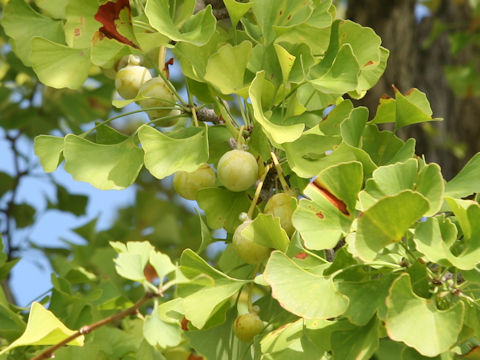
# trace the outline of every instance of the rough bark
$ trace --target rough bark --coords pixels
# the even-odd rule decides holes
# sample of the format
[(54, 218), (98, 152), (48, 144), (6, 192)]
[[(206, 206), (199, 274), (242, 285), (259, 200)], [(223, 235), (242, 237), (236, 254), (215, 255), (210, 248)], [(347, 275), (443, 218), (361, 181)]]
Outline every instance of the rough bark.
[[(377, 85), (358, 103), (368, 107), (372, 115), (375, 113), (379, 98), (384, 93), (392, 95), (391, 85), (395, 84), (400, 91), (405, 92), (412, 87), (416, 87), (425, 92), (431, 104), (434, 116), (444, 118), (443, 122), (409, 126), (400, 132), (401, 137), (415, 137), (417, 141), (417, 154), (425, 154), (426, 161), (440, 163), (444, 176), (448, 179), (455, 175), (468, 159), (480, 150), (480, 144), (478, 140), (480, 133), (480, 101), (478, 97), (462, 98), (456, 97), (449, 87), (443, 72), (443, 66), (466, 63), (473, 59), (480, 58), (480, 51), (470, 46), (459, 55), (453, 56), (449, 52), (448, 33), (442, 33), (430, 47), (425, 48), (424, 44), (431, 31), (435, 19), (457, 26), (468, 28), (472, 21), (472, 12), (467, 2), (461, 3), (448, 0), (444, 0), (435, 13), (418, 23), (414, 16), (415, 0), (356, 0), (349, 2), (347, 17), (365, 26), (371, 27), (381, 36), (384, 46), (391, 51), (386, 72)], [(452, 144), (464, 143), (467, 149), (465, 157), (459, 159), (452, 150)]]

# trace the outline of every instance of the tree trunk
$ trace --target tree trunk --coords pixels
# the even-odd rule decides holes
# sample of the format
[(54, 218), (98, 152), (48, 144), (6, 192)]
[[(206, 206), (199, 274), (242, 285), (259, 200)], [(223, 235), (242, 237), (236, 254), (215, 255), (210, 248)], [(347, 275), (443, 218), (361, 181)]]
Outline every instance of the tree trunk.
[[(417, 154), (424, 154), (427, 162), (436, 162), (441, 165), (444, 176), (448, 179), (458, 172), (468, 159), (480, 150), (480, 144), (478, 140), (480, 133), (478, 114), (480, 114), (480, 101), (479, 97), (460, 98), (455, 96), (448, 85), (443, 70), (444, 66), (449, 65), (464, 64), (480, 56), (478, 49), (467, 47), (461, 54), (452, 56), (450, 52), (447, 32), (442, 33), (427, 49), (424, 44), (431, 32), (435, 19), (451, 24), (462, 24), (466, 29), (472, 21), (472, 11), (466, 1), (461, 5), (450, 0), (444, 0), (434, 14), (417, 23), (415, 16), (415, 0), (356, 0), (349, 3), (347, 17), (365, 26), (372, 27), (382, 39), (383, 45), (391, 51), (385, 74), (365, 98), (356, 103), (367, 107), (374, 116), (380, 96), (385, 93), (393, 96), (392, 85), (395, 85), (403, 94), (413, 86), (426, 93), (431, 105), (434, 117), (444, 118), (443, 122), (413, 125), (401, 130), (399, 135), (404, 138), (414, 136), (417, 140)], [(465, 156), (460, 156), (453, 147), (464, 144), (466, 147)]]

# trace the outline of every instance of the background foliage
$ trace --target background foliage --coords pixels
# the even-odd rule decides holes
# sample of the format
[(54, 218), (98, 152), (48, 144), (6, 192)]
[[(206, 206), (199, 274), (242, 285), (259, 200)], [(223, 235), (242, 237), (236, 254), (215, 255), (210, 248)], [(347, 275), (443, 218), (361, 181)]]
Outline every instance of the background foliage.
[[(0, 172), (0, 189), (4, 256), (0, 257), (0, 277), (4, 280), (0, 297), (0, 359), (46, 358), (42, 351), (72, 335), (69, 345), (55, 352), (56, 358), (161, 359), (292, 359), (369, 359), (420, 359), (424, 357), (474, 359), (478, 350), (478, 256), (480, 236), (479, 160), (477, 153), (450, 182), (444, 180), (440, 166), (415, 155), (415, 140), (404, 138), (410, 125), (419, 124), (428, 131), (437, 120), (423, 91), (402, 86), (393, 89), (392, 97), (376, 97), (374, 110), (356, 105), (383, 74), (389, 53), (373, 30), (349, 20), (339, 20), (332, 1), (135, 1), (97, 2), (11, 0), (2, 6), (1, 126), (14, 157), (14, 173)], [(33, 175), (44, 178), (56, 187), (56, 199), (48, 199), (48, 211), (59, 210), (79, 216), (85, 214), (88, 197), (71, 193), (49, 175), (61, 164), (74, 178), (102, 189), (135, 188), (135, 205), (120, 209), (110, 228), (99, 231), (94, 220), (74, 230), (85, 242), (56, 248), (40, 248), (52, 264), (52, 290), (26, 309), (17, 306), (8, 285), (8, 274), (24, 250), (36, 244), (16, 241), (17, 230), (30, 227), (40, 215), (30, 203), (17, 201), (20, 181)], [(181, 66), (182, 80), (169, 83), (177, 95), (177, 103), (162, 106), (178, 112), (159, 118), (147, 118), (136, 104), (142, 97), (122, 101), (115, 93), (114, 79), (120, 60), (129, 54), (139, 55), (155, 76), (166, 77), (170, 56)], [(197, 191), (195, 204), (180, 199), (167, 179), (178, 171), (193, 171), (206, 162), (217, 168), (220, 157), (233, 146), (248, 150), (259, 160), (261, 185), (238, 193), (227, 189), (220, 184)], [(475, 9), (469, 29), (437, 23), (425, 48), (433, 47), (442, 34), (448, 32), (452, 57), (469, 47), (476, 51), (477, 33)], [(253, 266), (240, 257), (230, 243), (244, 211), (254, 220), (240, 234), (249, 241), (272, 250), (268, 260)], [(459, 98), (475, 99), (475, 63), (443, 68), (449, 86)], [(279, 219), (266, 213), (265, 205), (274, 193), (288, 193), (296, 207), (292, 219), (295, 233), (288, 233)], [(265, 327), (250, 343), (239, 341), (232, 331), (236, 315), (258, 310)], [(23, 154), (19, 142), (32, 139), (39, 162)], [(432, 12), (440, 11), (441, 3), (428, 2)]]

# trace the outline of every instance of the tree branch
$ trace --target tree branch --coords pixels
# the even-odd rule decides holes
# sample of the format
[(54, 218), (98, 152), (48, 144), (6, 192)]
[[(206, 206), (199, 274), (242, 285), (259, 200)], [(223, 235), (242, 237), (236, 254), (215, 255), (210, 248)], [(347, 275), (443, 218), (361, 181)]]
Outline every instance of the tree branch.
[(83, 326), (76, 332), (62, 341), (48, 348), (44, 351), (38, 355), (31, 359), (34, 360), (38, 360), (49, 359), (53, 357), (54, 352), (80, 336), (85, 335), (104, 325), (115, 322), (128, 316), (135, 315), (140, 307), (152, 299), (156, 297), (163, 296), (161, 292), (156, 293), (152, 292), (148, 292), (132, 306), (118, 313), (98, 321), (92, 324)]

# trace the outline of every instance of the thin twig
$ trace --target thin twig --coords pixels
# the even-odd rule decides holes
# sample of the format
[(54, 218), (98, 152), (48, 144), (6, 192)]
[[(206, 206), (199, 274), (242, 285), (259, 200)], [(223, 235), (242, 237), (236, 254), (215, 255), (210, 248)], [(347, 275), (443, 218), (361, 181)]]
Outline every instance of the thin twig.
[(85, 335), (104, 325), (115, 322), (128, 316), (135, 315), (140, 307), (142, 306), (153, 298), (161, 296), (163, 294), (160, 292), (156, 293), (148, 292), (131, 307), (126, 309), (125, 310), (113, 315), (98, 321), (92, 324), (83, 326), (76, 332), (62, 341), (50, 347), (38, 355), (31, 359), (34, 360), (40, 360), (52, 358), (55, 351), (66, 345), (78, 337)]

